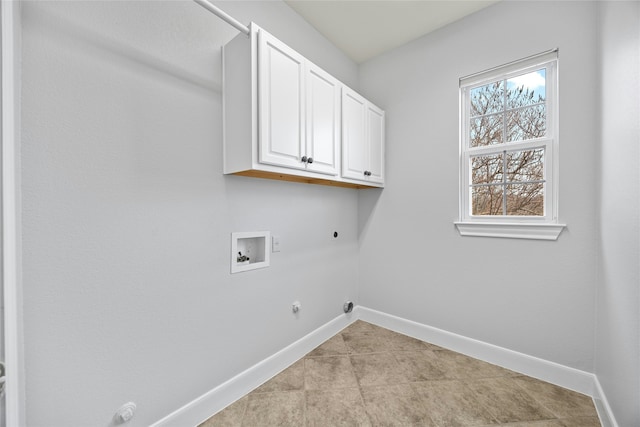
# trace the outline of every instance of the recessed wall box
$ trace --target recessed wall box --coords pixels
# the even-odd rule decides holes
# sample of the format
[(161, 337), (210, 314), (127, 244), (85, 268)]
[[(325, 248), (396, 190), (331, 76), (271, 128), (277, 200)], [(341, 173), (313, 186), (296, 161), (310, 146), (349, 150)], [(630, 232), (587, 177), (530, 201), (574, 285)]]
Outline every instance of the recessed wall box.
[(270, 266), (270, 251), (267, 246), (271, 240), (269, 231), (262, 231), (258, 232), (233, 232), (231, 246), (231, 274)]

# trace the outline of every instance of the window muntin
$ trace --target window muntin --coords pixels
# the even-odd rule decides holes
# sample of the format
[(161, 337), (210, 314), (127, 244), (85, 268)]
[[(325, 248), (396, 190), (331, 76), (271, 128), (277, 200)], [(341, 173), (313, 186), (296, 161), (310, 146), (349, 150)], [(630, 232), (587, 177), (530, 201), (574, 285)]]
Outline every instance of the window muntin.
[(471, 184), (471, 214), (475, 216), (497, 215), (512, 216), (544, 216), (544, 187), (545, 183), (544, 174), (544, 148), (538, 148), (529, 150), (509, 151), (505, 150), (500, 153), (474, 156), (470, 156)]
[(529, 222), (543, 222), (553, 223), (557, 221), (557, 184), (554, 180), (554, 171), (557, 167), (553, 160), (557, 138), (555, 129), (557, 106), (557, 52), (553, 51), (461, 80), (461, 208), (460, 221)]

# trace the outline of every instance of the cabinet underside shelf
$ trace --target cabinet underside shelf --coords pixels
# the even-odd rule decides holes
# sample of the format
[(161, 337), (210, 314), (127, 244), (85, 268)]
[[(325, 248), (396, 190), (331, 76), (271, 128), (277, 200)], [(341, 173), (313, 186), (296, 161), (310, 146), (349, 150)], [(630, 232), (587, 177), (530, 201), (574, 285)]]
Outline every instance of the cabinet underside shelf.
[(233, 175), (276, 180), (312, 184), (323, 185), (335, 187), (353, 188), (357, 189), (380, 188), (379, 186), (359, 184), (329, 180), (329, 179), (312, 178), (285, 174), (277, 172), (273, 172), (254, 170), (246, 170), (248, 171), (235, 172)]

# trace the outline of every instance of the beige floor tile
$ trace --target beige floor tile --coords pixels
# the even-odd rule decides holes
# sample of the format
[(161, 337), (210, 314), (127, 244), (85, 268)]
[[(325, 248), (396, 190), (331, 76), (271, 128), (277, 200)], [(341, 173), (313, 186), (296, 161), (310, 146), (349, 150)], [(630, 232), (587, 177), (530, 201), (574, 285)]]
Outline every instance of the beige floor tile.
[(419, 381), (441, 379), (445, 379), (445, 371), (439, 365), (438, 357), (431, 351), (412, 351), (410, 352), (394, 352), (394, 356), (408, 381)]
[(254, 393), (281, 391), (303, 390), (304, 386), (304, 360), (299, 360), (299, 361), (290, 366), (255, 390)]
[[(511, 427), (564, 427), (560, 420), (554, 419), (555, 420), (534, 421), (503, 424), (500, 426)], [(493, 426), (481, 426), (484, 427), (495, 427)]]
[(404, 374), (403, 370), (391, 353), (376, 353), (372, 354), (351, 355), (351, 361), (356, 377), (360, 386), (388, 385), (393, 384), (407, 383), (408, 379)]
[(364, 333), (372, 334), (378, 336), (380, 336), (389, 333), (394, 333), (388, 329), (372, 324), (367, 324), (369, 325), (369, 329), (368, 330), (364, 330)]
[(601, 427), (600, 421), (598, 417), (576, 417), (578, 418), (573, 418), (560, 420), (563, 427)]
[(378, 330), (376, 326), (364, 321), (360, 320), (356, 320), (356, 321), (341, 331), (341, 333), (357, 334), (366, 333), (372, 333)]
[(391, 350), (396, 351), (426, 350), (424, 349), (433, 350), (444, 350), (444, 348), (417, 339), (397, 332), (382, 328), (380, 330), (377, 334), (381, 339), (389, 339), (390, 344), (396, 344), (396, 347)]
[(201, 427), (241, 427), (242, 419), (246, 409), (248, 401), (248, 397), (247, 395), (227, 407), (203, 423), (198, 426)]
[(358, 385), (350, 360), (348, 356), (331, 356), (327, 357), (304, 358), (305, 374), (305, 390), (320, 390), (357, 387)]
[(531, 396), (519, 387), (513, 377), (503, 377), (501, 378), (491, 378), (465, 381), (465, 383), (474, 393), (481, 404), (491, 412), (496, 419), (501, 423), (505, 423), (523, 421), (538, 421), (551, 419), (556, 417), (552, 413), (544, 408)]
[(372, 334), (362, 334), (358, 333), (354, 334), (345, 332), (341, 334), (349, 354), (359, 354), (379, 352), (382, 351), (382, 347), (378, 337)]
[(306, 425), (309, 427), (323, 427), (330, 426), (341, 427), (351, 426), (366, 427), (371, 426), (360, 392), (358, 388), (347, 388), (349, 389), (325, 390), (314, 390), (306, 392), (306, 401), (307, 407), (306, 418)]
[(441, 427), (454, 426), (477, 426), (494, 424), (498, 423), (492, 415), (480, 402), (474, 392), (461, 381), (455, 380), (441, 380), (416, 383), (411, 384), (416, 393), (420, 397), (430, 416), (437, 426)]
[(303, 425), (304, 421), (304, 417), (305, 399), (303, 391), (289, 391), (285, 392), (255, 393), (250, 394), (242, 424), (243, 427), (253, 427), (260, 426), (265, 427), (276, 426), (283, 427), (287, 426), (296, 427)]
[(337, 334), (310, 352), (307, 356), (308, 357), (330, 356), (347, 354), (347, 348), (345, 344), (341, 334)]
[(523, 422), (504, 424), (507, 427), (601, 427), (601, 423), (597, 417), (577, 417), (579, 418), (561, 419), (563, 420), (558, 419), (534, 422)]
[(492, 427), (498, 424), (513, 427), (601, 427), (591, 398), (415, 339), (362, 321), (356, 321), (256, 390), (207, 420), (199, 427), (340, 426), (383, 426)]
[(543, 406), (552, 412), (558, 418), (591, 417), (597, 417), (593, 401), (590, 397), (552, 384), (528, 377), (521, 376), (514, 379), (518, 385), (522, 387), (525, 391), (533, 397)]
[(427, 410), (421, 403), (421, 399), (412, 388), (410, 384), (397, 385), (380, 387), (362, 387), (361, 390), (367, 412), (373, 426), (436, 426), (431, 419)]
[(387, 338), (392, 337), (398, 335), (404, 335), (395, 331), (374, 325), (373, 326), (373, 330), (376, 335), (382, 338)]
[(441, 369), (443, 369), (447, 378), (454, 379), (467, 379), (486, 378), (510, 376), (515, 376), (516, 374), (504, 368), (455, 352), (448, 350), (438, 350), (434, 352), (439, 360)]
[(405, 335), (390, 331), (387, 331), (391, 333), (384, 335), (380, 335), (379, 338), (382, 348), (386, 351), (419, 351), (435, 348), (422, 341)]

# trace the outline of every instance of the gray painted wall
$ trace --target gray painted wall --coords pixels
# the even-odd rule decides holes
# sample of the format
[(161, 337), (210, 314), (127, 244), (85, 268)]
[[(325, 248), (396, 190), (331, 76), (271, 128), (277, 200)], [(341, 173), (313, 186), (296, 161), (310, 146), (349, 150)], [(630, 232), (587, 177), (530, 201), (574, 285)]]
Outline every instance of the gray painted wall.
[[(596, 2), (501, 2), (360, 66), (361, 91), (387, 111), (387, 186), (381, 194), (359, 192), (360, 266), (360, 303), (367, 307), (571, 367), (593, 372), (597, 237), (597, 211), (596, 206), (598, 135), (596, 24)], [(559, 78), (560, 82), (560, 222), (569, 225), (556, 242), (459, 236), (453, 224), (458, 215), (458, 78), (553, 48), (560, 48)]]
[[(628, 70), (628, 52), (638, 52), (637, 3), (551, 2), (503, 2), (362, 65), (359, 69), (282, 2), (218, 2), (222, 8), (244, 23), (253, 20), (352, 87), (358, 89), (387, 111), (387, 189), (360, 191), (222, 176), (220, 47), (237, 32), (191, 2), (23, 2), (23, 139), (22, 143), (23, 253), (27, 423), (31, 426), (108, 425), (117, 407), (132, 399), (140, 408), (130, 426), (148, 425), (337, 316), (347, 296), (368, 307), (597, 374), (621, 426), (634, 425), (638, 415), (638, 247), (637, 99), (623, 97), (631, 91), (615, 79), (634, 74), (637, 94), (638, 68)], [(453, 225), (458, 210), (458, 77), (555, 47), (560, 47), (561, 120), (560, 139), (560, 218), (569, 226), (556, 242), (459, 237)], [(273, 254), (270, 269), (229, 275), (229, 233), (265, 229), (282, 237), (282, 252)], [(298, 298), (304, 306), (298, 318), (290, 313), (290, 303)], [(595, 93), (601, 73), (605, 83), (601, 95)], [(525, 28), (542, 23), (543, 30), (524, 32)], [(630, 183), (629, 192), (621, 191), (620, 182)]]
[[(344, 299), (357, 297), (357, 190), (222, 176), (220, 47), (238, 33), (191, 1), (160, 2), (23, 2), (23, 110), (22, 173), (24, 272), (24, 332), (26, 367), (26, 409), (28, 426), (106, 426), (119, 406), (133, 400), (139, 409), (130, 426), (147, 426), (340, 315)], [(242, 22), (256, 21), (348, 84), (356, 83), (357, 67), (282, 2), (220, 2), (222, 7)], [(230, 232), (268, 230), (281, 237), (282, 252), (273, 254), (270, 268), (230, 275)], [(291, 313), (291, 302), (300, 300), (303, 308), (297, 317)]]
[(640, 157), (640, 2), (602, 2), (599, 11), (601, 29), (602, 117), (600, 165), (601, 176), (600, 197), (600, 214), (601, 252), (598, 285), (596, 355), (595, 371), (620, 426), (634, 426), (640, 424), (640, 232), (640, 176), (638, 168)]

